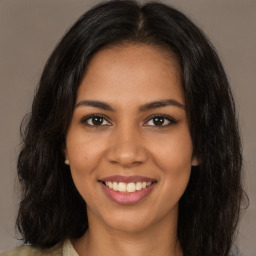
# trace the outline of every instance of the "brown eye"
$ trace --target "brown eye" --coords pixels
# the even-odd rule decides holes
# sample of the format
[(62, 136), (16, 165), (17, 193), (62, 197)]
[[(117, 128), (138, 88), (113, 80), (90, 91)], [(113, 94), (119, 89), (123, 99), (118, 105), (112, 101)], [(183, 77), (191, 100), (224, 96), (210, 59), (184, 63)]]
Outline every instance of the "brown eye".
[(92, 117), (91, 120), (92, 124), (95, 125), (102, 125), (104, 119), (101, 117), (94, 116), (96, 117)]
[(90, 126), (107, 126), (111, 125), (106, 119), (104, 116), (100, 115), (92, 115), (88, 117), (87, 117), (82, 120), (82, 123), (87, 125)]
[(156, 115), (152, 117), (147, 121), (146, 126), (151, 126), (162, 127), (169, 126), (169, 125), (177, 123), (177, 121), (171, 117), (163, 115)]
[(162, 117), (154, 117), (152, 120), (154, 124), (154, 125), (159, 126), (163, 125), (165, 121), (166, 120)]

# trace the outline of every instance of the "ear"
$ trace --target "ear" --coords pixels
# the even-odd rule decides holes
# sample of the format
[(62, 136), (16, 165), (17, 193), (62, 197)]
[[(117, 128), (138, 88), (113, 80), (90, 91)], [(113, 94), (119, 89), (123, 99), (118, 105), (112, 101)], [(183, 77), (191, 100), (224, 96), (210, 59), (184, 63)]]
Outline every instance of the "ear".
[(64, 148), (63, 149), (63, 154), (65, 159), (64, 163), (67, 165), (69, 165), (70, 164), (68, 155), (66, 147)]
[(193, 156), (192, 158), (192, 162), (191, 165), (194, 166), (198, 166), (200, 163), (200, 161), (197, 156)]
[(65, 159), (64, 163), (67, 165), (70, 165), (70, 163), (68, 159)]

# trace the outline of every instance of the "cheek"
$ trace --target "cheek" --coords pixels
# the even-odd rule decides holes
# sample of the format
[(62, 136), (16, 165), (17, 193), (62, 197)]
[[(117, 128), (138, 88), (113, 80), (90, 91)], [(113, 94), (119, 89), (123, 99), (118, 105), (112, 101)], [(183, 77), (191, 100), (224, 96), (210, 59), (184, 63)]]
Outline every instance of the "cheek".
[(159, 163), (159, 167), (161, 168), (163, 177), (163, 189), (166, 193), (166, 195), (172, 195), (173, 199), (175, 200), (179, 200), (186, 188), (190, 177), (191, 171), (191, 155), (187, 155), (187, 157), (178, 155), (176, 154), (172, 154), (167, 157)]
[(91, 201), (93, 202), (97, 200), (95, 190), (96, 185), (98, 177), (94, 171), (97, 167), (98, 162), (96, 157), (95, 159), (95, 152), (92, 151), (94, 150), (89, 150), (87, 146), (85, 147), (79, 144), (73, 151), (72, 149), (72, 154), (70, 154), (70, 169), (73, 181), (78, 191), (87, 204)]
[(159, 184), (160, 194), (162, 198), (157, 200), (156, 205), (158, 210), (158, 214), (162, 215), (167, 214), (178, 209), (179, 201), (185, 191), (189, 181), (191, 172), (191, 155), (189, 154), (185, 157), (182, 152), (182, 157), (179, 153), (168, 152), (172, 154), (167, 155), (158, 162), (158, 166), (161, 171), (161, 178)]
[(180, 129), (176, 129), (170, 136), (157, 137), (151, 141), (151, 149), (153, 158), (155, 162), (166, 174), (171, 173), (179, 175), (180, 174), (191, 167), (192, 161), (193, 148), (191, 138), (187, 127), (180, 126)]
[(93, 171), (97, 164), (97, 159), (94, 157), (98, 155), (97, 152), (100, 149), (88, 143), (89, 141), (84, 139), (84, 136), (79, 136), (79, 132), (73, 132), (69, 133), (66, 140), (67, 152), (70, 164), (70, 169), (73, 180), (76, 187), (79, 192), (86, 202), (88, 196), (92, 198), (96, 197), (92, 193), (93, 189), (92, 189), (95, 184), (91, 181), (93, 180), (97, 181), (97, 177), (95, 175)]
[(91, 138), (88, 136), (77, 136), (77, 134), (71, 134), (71, 135), (67, 137), (67, 143), (68, 155), (70, 162), (71, 167), (72, 165), (72, 172), (76, 175), (82, 177), (90, 174), (96, 167), (102, 157), (104, 149), (103, 146), (102, 141), (100, 144), (95, 138)]
[(158, 144), (154, 143), (155, 146), (152, 154), (152, 158), (155, 164), (161, 171), (161, 175), (160, 177), (163, 194), (170, 200), (174, 203), (178, 201), (184, 192), (186, 188), (191, 174), (192, 156), (193, 150), (192, 143), (189, 132), (185, 130), (181, 133), (175, 133), (167, 140), (160, 140)]

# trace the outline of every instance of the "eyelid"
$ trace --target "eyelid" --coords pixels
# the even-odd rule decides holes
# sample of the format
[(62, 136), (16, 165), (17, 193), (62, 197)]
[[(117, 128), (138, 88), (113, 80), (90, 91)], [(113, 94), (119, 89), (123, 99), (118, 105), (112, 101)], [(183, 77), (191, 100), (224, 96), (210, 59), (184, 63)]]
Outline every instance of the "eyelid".
[(178, 122), (177, 120), (172, 117), (168, 115), (162, 114), (155, 114), (151, 115), (150, 117), (148, 117), (146, 122), (144, 123), (148, 123), (151, 120), (156, 117), (161, 117), (168, 120), (170, 122), (166, 125), (162, 125), (160, 126), (154, 125), (145, 125), (148, 126), (154, 126), (160, 128), (169, 126), (173, 124), (177, 124)]
[[(95, 114), (91, 114), (82, 118), (81, 123), (88, 126), (93, 127), (98, 127), (111, 126), (112, 124), (109, 120), (109, 118), (102, 114), (93, 113)], [(165, 125), (159, 125), (161, 126), (153, 125), (145, 125), (148, 126), (152, 126), (160, 128), (170, 126), (170, 125), (178, 123), (179, 122), (172, 117), (168, 115), (162, 114), (153, 114), (147, 118), (146, 122), (144, 122), (145, 124), (147, 123), (154, 118), (159, 117), (161, 117), (167, 120), (168, 120), (169, 123)], [(87, 123), (87, 121), (94, 117), (100, 117), (102, 118), (110, 124), (100, 125), (92, 125)]]
[[(93, 113), (95, 114), (91, 114), (82, 118), (81, 123), (88, 126), (93, 127), (99, 127), (108, 126), (112, 125), (110, 121), (109, 122), (109, 118), (102, 114), (101, 114)], [(88, 120), (94, 117), (100, 117), (106, 120), (109, 124), (107, 125), (91, 125), (87, 123)]]

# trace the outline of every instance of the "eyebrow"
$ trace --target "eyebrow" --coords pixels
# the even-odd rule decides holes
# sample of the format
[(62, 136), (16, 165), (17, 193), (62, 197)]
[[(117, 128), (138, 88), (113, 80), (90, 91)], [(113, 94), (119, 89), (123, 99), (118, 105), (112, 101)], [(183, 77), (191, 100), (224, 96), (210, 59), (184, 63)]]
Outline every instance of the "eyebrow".
[(156, 101), (148, 103), (139, 107), (139, 111), (142, 112), (143, 112), (153, 109), (163, 107), (169, 106), (173, 106), (178, 107), (182, 109), (185, 109), (185, 105), (182, 104), (175, 100), (171, 99), (167, 99), (167, 100)]
[[(145, 112), (153, 109), (158, 108), (169, 106), (173, 106), (178, 107), (184, 110), (185, 110), (185, 105), (184, 105), (173, 99), (167, 99), (165, 100), (155, 101), (148, 103), (145, 104), (139, 107), (139, 112)], [(76, 108), (80, 106), (88, 106), (97, 108), (113, 112), (117, 112), (116, 111), (112, 106), (107, 103), (101, 101), (89, 100), (83, 100), (76, 104), (75, 107)]]

